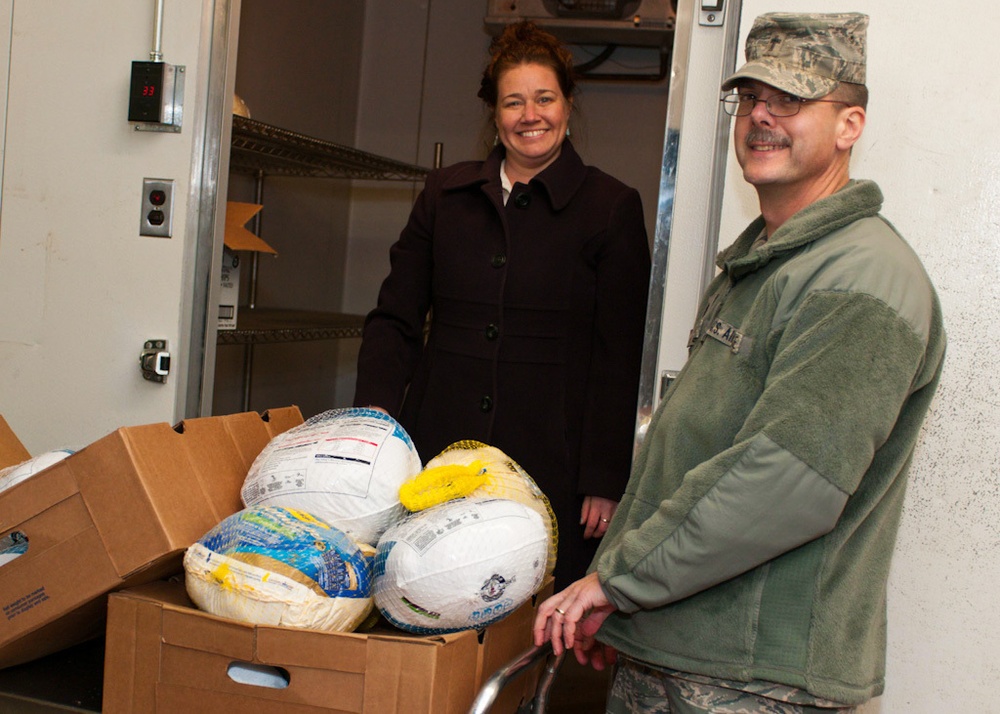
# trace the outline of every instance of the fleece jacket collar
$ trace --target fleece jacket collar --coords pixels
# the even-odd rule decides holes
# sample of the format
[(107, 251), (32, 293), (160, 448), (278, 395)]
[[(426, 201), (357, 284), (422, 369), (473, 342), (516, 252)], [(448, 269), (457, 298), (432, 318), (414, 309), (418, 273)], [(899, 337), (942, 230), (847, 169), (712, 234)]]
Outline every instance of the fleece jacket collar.
[(716, 265), (735, 280), (764, 266), (776, 255), (797, 249), (856, 221), (861, 218), (875, 216), (881, 210), (883, 196), (878, 186), (874, 182), (866, 180), (851, 180), (839, 191), (802, 209), (782, 225), (760, 249), (750, 252), (750, 247), (764, 229), (765, 222), (762, 216), (756, 218), (730, 247), (718, 254)]

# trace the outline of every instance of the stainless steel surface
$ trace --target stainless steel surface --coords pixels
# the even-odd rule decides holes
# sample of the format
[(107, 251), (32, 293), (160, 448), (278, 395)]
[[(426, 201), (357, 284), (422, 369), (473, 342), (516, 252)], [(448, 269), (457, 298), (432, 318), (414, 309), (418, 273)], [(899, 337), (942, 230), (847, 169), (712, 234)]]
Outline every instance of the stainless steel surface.
[(668, 96), (666, 125), (661, 164), (661, 173), (656, 222), (652, 254), (652, 262), (637, 411), (636, 432), (636, 448), (641, 443), (653, 411), (658, 378), (656, 372), (667, 264), (671, 235), (678, 155), (683, 107), (684, 85), (687, 75), (687, 63), (694, 17), (692, 3), (680, 3), (676, 19)]
[(153, 42), (152, 49), (150, 53), (150, 60), (157, 62), (162, 61), (163, 54), (162, 51), (162, 28), (164, 4), (164, 0), (155, 0), (153, 34)]
[(175, 421), (211, 414), (215, 371), (215, 333), (217, 329), (217, 314), (211, 306), (217, 306), (223, 247), (225, 204), (228, 187), (228, 163), (230, 131), (240, 10), (239, 0), (216, 0), (205, 5), (202, 21), (202, 34), (210, 61), (199, 63), (200, 71), (194, 86), (207, 95), (203, 104), (197, 101), (190, 129), (194, 134), (190, 193), (187, 199), (189, 208), (186, 234), (196, 236), (185, 248), (185, 264), (193, 265), (190, 299), (182, 310), (182, 334), (187, 340), (177, 349), (184, 363), (179, 371), (185, 381), (184, 397), (175, 414)]
[[(669, 257), (672, 249), (687, 250), (703, 237), (685, 230), (685, 244), (672, 245), (676, 210), (675, 197), (678, 190), (678, 169), (681, 143), (693, 144), (686, 149), (689, 156), (707, 154), (711, 163), (711, 177), (704, 188), (700, 185), (694, 189), (707, 196), (707, 208), (699, 231), (705, 233), (705, 248), (701, 266), (700, 285), (696, 288), (699, 295), (714, 272), (714, 258), (719, 226), (729, 132), (728, 118), (719, 111), (710, 149), (686, 136), (697, 134), (698, 127), (686, 133), (682, 125), (689, 89), (701, 89), (706, 80), (703, 67), (692, 58), (696, 32), (724, 33), (712, 36), (721, 42), (723, 74), (730, 72), (734, 64), (742, 0), (725, 0), (722, 12), (724, 19), (721, 27), (699, 27), (701, 6), (694, 3), (680, 3), (676, 20), (659, 198), (640, 382), (636, 427), (636, 450), (641, 444), (653, 413), (662, 396), (663, 372), (678, 370), (661, 364), (665, 311), (674, 310), (670, 317), (675, 322), (693, 319), (694, 313), (677, 312), (675, 305), (665, 305)], [(704, 41), (696, 54), (699, 60), (704, 60)], [(708, 83), (716, 82), (715, 76), (709, 74)], [(690, 178), (686, 190), (692, 191)], [(718, 61), (718, 49), (712, 52)]]
[[(718, 112), (716, 118), (716, 138), (712, 158), (709, 207), (707, 222), (707, 229), (710, 235), (718, 236), (721, 222), (721, 216), (731, 123), (730, 117), (724, 112)], [(736, 59), (739, 49), (739, 24), (742, 0), (727, 0), (725, 11), (725, 35), (724, 54), (725, 60), (722, 75), (727, 75), (735, 69)], [(706, 241), (705, 264), (703, 281), (706, 286), (715, 274), (715, 254), (718, 241)], [(723, 77), (719, 77), (720, 87)]]
[(545, 667), (540, 677), (530, 709), (531, 714), (542, 714), (546, 711), (551, 685), (565, 654), (553, 655), (550, 642), (540, 646), (535, 646), (523, 653), (513, 661), (497, 670), (484, 684), (469, 710), (469, 714), (488, 714), (492, 705), (505, 686), (543, 659), (546, 659)]

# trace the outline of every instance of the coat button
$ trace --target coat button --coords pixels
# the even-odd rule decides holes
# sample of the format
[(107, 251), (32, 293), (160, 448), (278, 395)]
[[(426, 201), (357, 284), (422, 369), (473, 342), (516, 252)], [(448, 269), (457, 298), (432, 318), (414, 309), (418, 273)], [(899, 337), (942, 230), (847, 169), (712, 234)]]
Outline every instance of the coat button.
[(493, 405), (493, 401), (491, 397), (486, 395), (481, 398), (480, 404), (480, 408), (482, 412), (487, 412), (491, 411)]
[(493, 268), (500, 268), (505, 265), (507, 260), (505, 255), (502, 253), (498, 253), (493, 255), (490, 261)]
[(494, 324), (489, 324), (485, 330), (485, 335), (486, 339), (491, 341), (496, 340), (499, 335), (499, 328)]
[(531, 201), (530, 195), (526, 193), (520, 193), (515, 197), (514, 202), (516, 207), (523, 209), (528, 207)]

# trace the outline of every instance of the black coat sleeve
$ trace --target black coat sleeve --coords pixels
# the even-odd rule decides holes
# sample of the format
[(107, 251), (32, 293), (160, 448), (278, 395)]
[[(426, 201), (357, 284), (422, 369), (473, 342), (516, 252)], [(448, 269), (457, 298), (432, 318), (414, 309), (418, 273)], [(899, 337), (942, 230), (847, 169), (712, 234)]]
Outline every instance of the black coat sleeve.
[(418, 197), (405, 227), (390, 251), (390, 272), (380, 288), (377, 306), (366, 318), (359, 356), (354, 406), (380, 406), (394, 416), (398, 416), (406, 391), (420, 358), (424, 341), (424, 328), (432, 297), (434, 202), (437, 174), (433, 171), (428, 177), (424, 189)]
[(630, 189), (622, 194), (610, 215), (605, 244), (598, 257), (596, 308), (594, 319), (594, 338), (588, 378), (582, 433), (578, 493), (620, 500), (628, 479), (631, 462), (650, 270), (650, 253), (639, 192)]

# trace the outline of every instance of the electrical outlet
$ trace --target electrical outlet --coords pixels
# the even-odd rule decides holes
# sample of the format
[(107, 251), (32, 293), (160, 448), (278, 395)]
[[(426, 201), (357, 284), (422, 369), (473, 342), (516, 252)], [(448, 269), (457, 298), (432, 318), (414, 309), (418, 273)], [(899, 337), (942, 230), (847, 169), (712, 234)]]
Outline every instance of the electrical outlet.
[(143, 178), (142, 208), (139, 232), (141, 236), (162, 237), (168, 238), (172, 236), (173, 200), (173, 187), (174, 181), (170, 179), (157, 179)]

